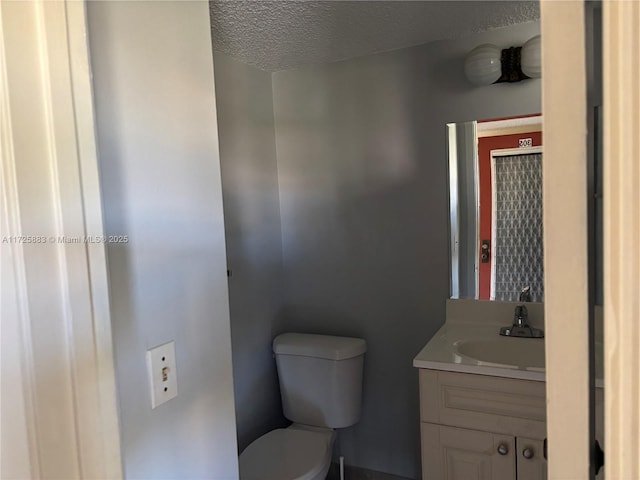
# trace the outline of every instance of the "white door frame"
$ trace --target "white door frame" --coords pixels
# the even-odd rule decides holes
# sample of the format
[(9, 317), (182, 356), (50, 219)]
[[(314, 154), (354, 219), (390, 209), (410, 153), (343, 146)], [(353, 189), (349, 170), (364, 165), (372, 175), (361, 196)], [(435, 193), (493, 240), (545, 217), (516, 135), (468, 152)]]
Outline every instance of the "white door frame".
[(588, 266), (587, 146), (585, 19), (583, 0), (562, 1), (542, 0), (541, 5), (543, 131), (545, 154), (543, 173), (544, 216), (543, 221), (544, 239), (546, 376), (548, 455), (548, 479), (553, 480), (584, 480), (589, 478), (590, 462), (589, 427), (590, 423)]
[(640, 479), (640, 334), (640, 94), (640, 3), (636, 1), (603, 1), (603, 80), (604, 138), (603, 163), (604, 267), (605, 413), (605, 477), (609, 480)]
[[(543, 98), (545, 153), (544, 185), (545, 205), (545, 297), (547, 381), (547, 422), (549, 445), (549, 479), (564, 480), (588, 478), (590, 449), (588, 429), (589, 417), (587, 263), (586, 118), (584, 4), (582, 0), (559, 2), (544, 0), (541, 4), (543, 59)], [(603, 158), (604, 196), (604, 311), (605, 477), (609, 480), (624, 480), (640, 478), (640, 331), (640, 193), (640, 56), (640, 3), (635, 0), (603, 1), (603, 69), (604, 141)]]
[[(2, 192), (2, 394), (1, 417), (2, 448), (0, 478), (122, 478), (105, 249), (102, 243), (85, 243), (84, 237), (103, 238), (102, 211), (94, 130), (94, 118), (84, 1), (0, 2), (0, 116)], [(61, 239), (84, 239), (77, 243), (64, 243)]]

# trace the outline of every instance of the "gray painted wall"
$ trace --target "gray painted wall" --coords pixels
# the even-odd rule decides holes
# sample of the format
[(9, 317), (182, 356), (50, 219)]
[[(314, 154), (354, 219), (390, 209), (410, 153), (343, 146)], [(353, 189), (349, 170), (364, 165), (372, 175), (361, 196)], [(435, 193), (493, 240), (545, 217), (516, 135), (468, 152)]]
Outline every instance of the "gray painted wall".
[(470, 86), (463, 76), (462, 65), (465, 54), (480, 43), (491, 42), (503, 48), (521, 44), (540, 31), (538, 22), (493, 31), (458, 40), (438, 42), (412, 48), (363, 57), (329, 65), (274, 73), (273, 82), (285, 280), (284, 330), (360, 336), (367, 340), (369, 347), (365, 362), (364, 408), (361, 423), (340, 432), (335, 452), (344, 455), (347, 464), (414, 478), (420, 478), (419, 425), (417, 372), (411, 366), (413, 357), (443, 323), (449, 288), (446, 123), (540, 112), (541, 107), (540, 80), (480, 87)]
[[(108, 2), (87, 2), (101, 175), (106, 234), (128, 234), (128, 244), (108, 244), (108, 262), (124, 469), (127, 479), (192, 478), (237, 479), (236, 440), (223, 214), (208, 6), (207, 2)], [(145, 359), (145, 350), (174, 339), (178, 374), (178, 397), (152, 410)]]
[(275, 362), (272, 356), (271, 343), (279, 325), (278, 321), (282, 300), (282, 247), (272, 94), (271, 74), (239, 62), (216, 50), (214, 57), (217, 104), (228, 267), (232, 272), (229, 283), (234, 382), (239, 450), (243, 450), (249, 443), (268, 431), (283, 424), (282, 413)]

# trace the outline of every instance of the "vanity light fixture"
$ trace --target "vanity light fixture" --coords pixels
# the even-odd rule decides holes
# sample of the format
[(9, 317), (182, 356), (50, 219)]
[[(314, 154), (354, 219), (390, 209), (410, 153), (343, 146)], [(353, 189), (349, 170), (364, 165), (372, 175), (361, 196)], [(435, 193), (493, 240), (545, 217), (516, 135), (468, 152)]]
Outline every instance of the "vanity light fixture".
[(541, 39), (539, 35), (530, 39), (521, 47), (513, 47), (502, 49), (492, 44), (483, 44), (473, 49), (465, 58), (464, 67), (465, 74), (471, 83), (478, 85), (489, 85), (494, 83), (515, 82), (530, 78), (539, 78), (541, 74)]

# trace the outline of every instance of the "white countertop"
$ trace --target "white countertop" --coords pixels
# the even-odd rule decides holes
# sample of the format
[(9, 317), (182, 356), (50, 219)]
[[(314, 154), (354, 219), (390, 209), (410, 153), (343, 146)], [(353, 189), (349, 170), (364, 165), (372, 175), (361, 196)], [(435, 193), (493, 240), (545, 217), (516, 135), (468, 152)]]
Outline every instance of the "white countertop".
[[(545, 382), (545, 372), (543, 367), (528, 367), (484, 362), (459, 353), (457, 346), (460, 342), (477, 341), (488, 341), (495, 342), (497, 346), (505, 342), (505, 347), (513, 350), (514, 342), (544, 342), (544, 339), (525, 339), (500, 336), (498, 332), (500, 327), (492, 324), (475, 324), (454, 322), (443, 325), (440, 329), (418, 354), (414, 359), (413, 367), (456, 372), (476, 374)], [(602, 387), (602, 368), (597, 368), (597, 376), (601, 379), (596, 381), (596, 387)], [(544, 365), (542, 358), (540, 363)]]

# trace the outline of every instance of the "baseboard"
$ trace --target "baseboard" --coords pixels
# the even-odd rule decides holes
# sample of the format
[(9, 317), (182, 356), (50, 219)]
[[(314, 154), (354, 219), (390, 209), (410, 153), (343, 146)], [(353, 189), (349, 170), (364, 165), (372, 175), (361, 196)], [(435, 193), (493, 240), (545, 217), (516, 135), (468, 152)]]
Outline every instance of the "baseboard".
[[(412, 480), (410, 479), (390, 474), (353, 466), (349, 466), (345, 465), (345, 480)], [(340, 471), (338, 463), (332, 463), (326, 478), (326, 480), (340, 480)]]

